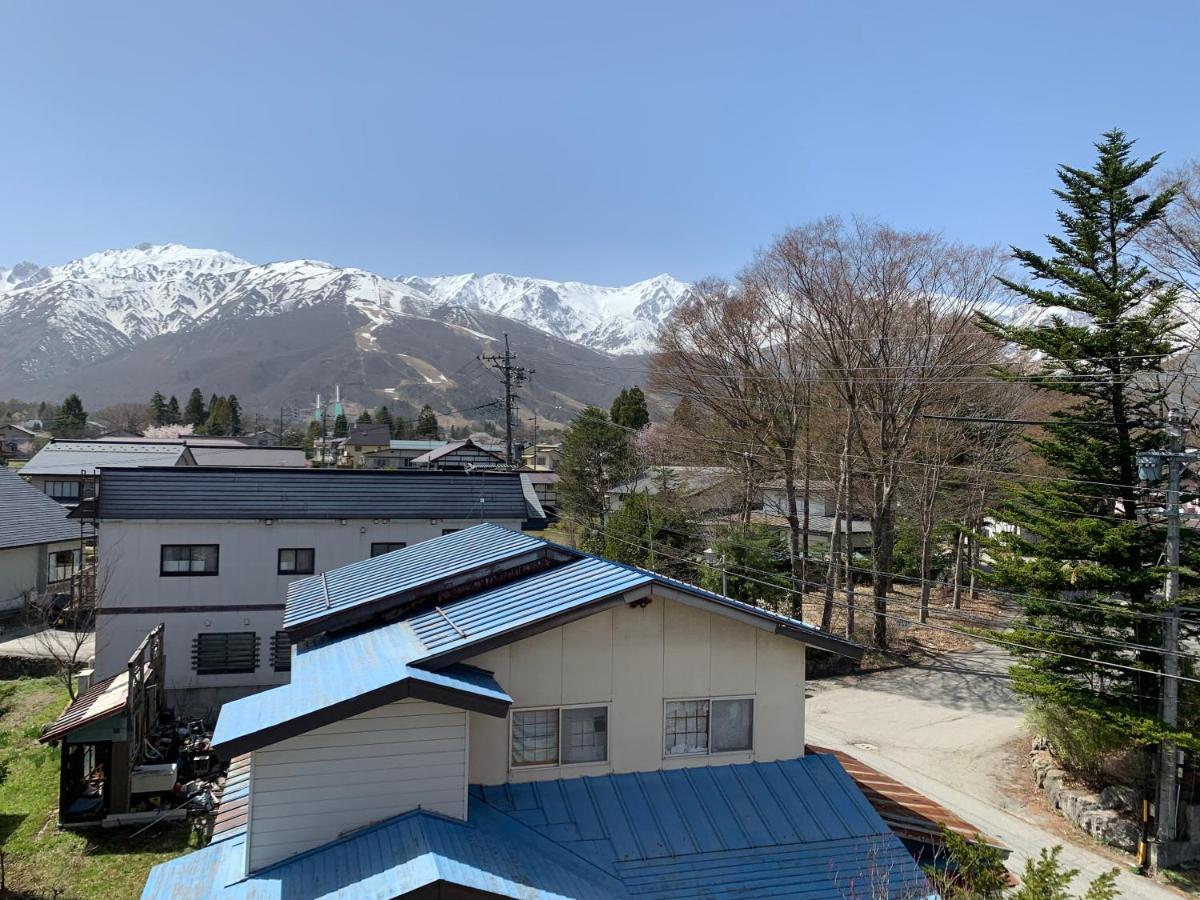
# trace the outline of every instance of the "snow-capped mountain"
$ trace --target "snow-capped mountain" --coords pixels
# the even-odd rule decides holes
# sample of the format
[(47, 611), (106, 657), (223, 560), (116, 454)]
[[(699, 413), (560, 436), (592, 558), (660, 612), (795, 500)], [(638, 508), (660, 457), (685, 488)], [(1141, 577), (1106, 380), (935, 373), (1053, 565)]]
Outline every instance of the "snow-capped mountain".
[(666, 274), (623, 287), (610, 287), (497, 274), (469, 275), (427, 277), (402, 277), (398, 280), (422, 292), (445, 302), (482, 309), (524, 322), (548, 333), (610, 353), (648, 352), (652, 348), (654, 333), (658, 326), (687, 295), (688, 285)]
[[(136, 355), (149, 344), (175, 335), (173, 365), (187, 367), (190, 347), (204, 335), (254, 333), (270, 344), (272, 358), (295, 356), (294, 316), (308, 312), (349, 329), (355, 352), (401, 360), (429, 384), (442, 384), (434, 370), (422, 367), (432, 349), (401, 346), (419, 332), (436, 333), (442, 341), (491, 341), (510, 329), (524, 331), (527, 344), (541, 342), (528, 336), (538, 333), (602, 355), (649, 352), (656, 328), (686, 296), (689, 286), (665, 274), (621, 288), (495, 274), (394, 278), (308, 259), (255, 264), (220, 250), (144, 244), (128, 249), (102, 251), (52, 268), (26, 263), (0, 269), (0, 394), (30, 395), (30, 388), (79, 378), (88, 368)], [(248, 329), (250, 321), (275, 320), (271, 327)], [(363, 359), (358, 368), (364, 373), (377, 363)]]

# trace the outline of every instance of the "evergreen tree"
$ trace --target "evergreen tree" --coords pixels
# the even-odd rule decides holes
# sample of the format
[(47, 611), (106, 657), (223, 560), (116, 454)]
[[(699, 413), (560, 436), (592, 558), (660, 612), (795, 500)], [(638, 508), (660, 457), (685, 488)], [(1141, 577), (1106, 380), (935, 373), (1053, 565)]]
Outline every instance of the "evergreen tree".
[(163, 425), (168, 424), (168, 407), (165, 399), (159, 391), (155, 391), (149, 404), (151, 420), (154, 425)]
[(381, 405), (377, 411), (375, 417), (375, 421), (380, 424), (384, 424), (392, 428), (395, 424), (390, 410), (387, 405)]
[(179, 404), (175, 395), (171, 395), (166, 408), (166, 419), (165, 424), (180, 424), (181, 420), (181, 413)]
[(228, 434), (235, 436), (242, 434), (243, 429), (242, 425), (240, 404), (236, 396), (232, 393), (227, 397), (229, 427)]
[(721, 592), (724, 584), (728, 596), (750, 603), (790, 609), (790, 578), (788, 572), (788, 549), (785, 534), (780, 530), (760, 525), (740, 525), (730, 528), (713, 542), (712, 548), (717, 558), (704, 567), (700, 583), (712, 591)]
[[(1153, 647), (1160, 643), (1159, 620), (1143, 615), (1160, 612), (1162, 529), (1138, 522), (1140, 492), (1135, 460), (1137, 450), (1165, 447), (1162, 392), (1153, 376), (1176, 347), (1178, 289), (1160, 282), (1129, 248), (1141, 231), (1161, 219), (1175, 192), (1143, 193), (1138, 186), (1159, 157), (1137, 162), (1131, 155), (1132, 143), (1121, 131), (1111, 131), (1096, 146), (1100, 157), (1092, 170), (1060, 166), (1057, 196), (1066, 206), (1057, 213), (1063, 234), (1048, 236), (1053, 256), (1014, 248), (1014, 255), (1029, 277), (1028, 282), (1002, 281), (1018, 298), (1054, 313), (1032, 324), (1008, 324), (983, 315), (984, 330), (1028, 352), (1036, 362), (1001, 374), (1066, 398), (1042, 436), (1029, 438), (1032, 449), (1062, 477), (1012, 485), (994, 516), (1022, 530), (991, 542), (992, 582), (1030, 597), (1010, 639), (1033, 650), (1015, 649), (1020, 661), (1012, 669), (1015, 688), (1046, 712), (1060, 711), (1092, 732), (1115, 731), (1136, 744), (1158, 740), (1159, 654), (1149, 649), (1130, 653), (1121, 642)], [(1104, 663), (1148, 669), (1132, 673)]]
[(333, 437), (340, 438), (348, 437), (349, 427), (347, 419), (344, 413), (339, 413), (335, 419), (333, 430)]
[(197, 426), (203, 425), (209, 415), (200, 389), (197, 387), (192, 390), (183, 413), (183, 424), (191, 424)]
[(644, 393), (637, 385), (631, 388), (623, 388), (613, 402), (610, 411), (612, 422), (627, 428), (640, 429), (649, 424), (650, 420)]
[(356, 424), (361, 425), (369, 425), (373, 423), (372, 417), (369, 411), (364, 409), (358, 416), (356, 420)]
[(311, 420), (308, 425), (307, 430), (304, 436), (302, 445), (307, 457), (311, 459), (314, 453), (315, 440), (322, 437), (322, 427), (320, 422), (316, 420)]
[(564, 436), (560, 468), (559, 495), (565, 512), (589, 526), (596, 525), (602, 530), (606, 524), (610, 491), (616, 487), (634, 478), (637, 472), (637, 463), (629, 432), (611, 423), (607, 413), (600, 409), (590, 406), (582, 410), (569, 426)]
[(214, 395), (209, 411), (209, 415), (204, 426), (204, 433), (213, 436), (223, 436), (231, 434), (231, 412), (229, 403), (226, 397)]
[(699, 522), (672, 490), (652, 494), (647, 491), (639, 491), (628, 497), (619, 509), (610, 513), (604, 531), (591, 534), (585, 545), (611, 560), (644, 568), (684, 580), (695, 581), (696, 565), (690, 561), (701, 550)]
[(418, 437), (434, 439), (438, 439), (440, 432), (439, 423), (436, 415), (429, 404), (425, 404), (421, 409), (416, 424), (416, 433)]
[(77, 437), (83, 434), (87, 425), (87, 414), (77, 394), (71, 393), (64, 401), (58, 412), (52, 428), (52, 434), (56, 437)]

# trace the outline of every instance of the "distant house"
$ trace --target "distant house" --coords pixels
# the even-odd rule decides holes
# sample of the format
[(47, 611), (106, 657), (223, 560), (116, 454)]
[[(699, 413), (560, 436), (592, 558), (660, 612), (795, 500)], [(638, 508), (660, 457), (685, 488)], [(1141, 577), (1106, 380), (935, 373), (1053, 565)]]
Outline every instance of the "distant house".
[(664, 490), (670, 490), (698, 515), (710, 515), (731, 512), (743, 508), (745, 501), (745, 482), (743, 477), (732, 468), (721, 466), (691, 466), (666, 465), (650, 467), (637, 478), (614, 489), (610, 495), (610, 506), (614, 509), (619, 508), (633, 493), (644, 492), (655, 495)]
[(557, 515), (559, 504), (558, 490), (559, 472), (536, 471), (527, 473), (526, 477), (533, 488), (541, 504), (548, 515)]
[(413, 460), (431, 451), (444, 446), (450, 442), (434, 439), (406, 439), (402, 440), (391, 440), (386, 448), (364, 454), (364, 467), (393, 469), (410, 467)]
[(550, 443), (544, 444), (540, 443), (535, 446), (525, 447), (521, 454), (522, 465), (533, 471), (552, 472), (557, 472), (561, 463), (562, 443)]
[(234, 812), (221, 814), (211, 845), (153, 868), (144, 898), (186, 895), (201, 884), (208, 897), (572, 898), (812, 896), (929, 896), (921, 870), (832, 755), (804, 754), (805, 654), (810, 645), (858, 659), (862, 648), (794, 619), (496, 526), (481, 526), (290, 585), (283, 625), (293, 644), (290, 683), (223, 706), (213, 738), (215, 751), (235, 759)]
[(352, 425), (342, 448), (343, 452), (342, 462), (357, 468), (365, 467), (364, 457), (369, 454), (389, 449), (391, 441), (391, 427), (386, 424), (372, 424), (368, 425)]
[(30, 458), (33, 454), (33, 446), (37, 435), (35, 431), (11, 423), (0, 425), (0, 459), (13, 459), (20, 460)]
[(284, 592), (292, 581), (488, 521), (516, 529), (545, 527), (544, 513), (531, 486), (519, 473), (461, 473), (426, 470), (387, 472), (342, 469), (164, 468), (101, 469), (97, 501), (82, 506), (74, 515), (96, 522), (98, 558), (106, 570), (106, 586), (98, 605), (95, 669), (99, 679), (121, 671), (140, 640), (158, 623), (166, 623), (166, 688), (170, 704), (203, 712), (234, 696), (286, 681), (291, 659), (287, 634), (281, 630)]
[(186, 443), (197, 466), (208, 467), (271, 467), (306, 468), (309, 464), (303, 448), (249, 445), (237, 443), (222, 445), (209, 444), (189, 438)]
[[(811, 555), (824, 556), (829, 546), (836, 513), (836, 485), (826, 480), (814, 480), (810, 483), (809, 534)], [(761, 490), (761, 507), (750, 514), (752, 523), (782, 530), (790, 528), (787, 518), (787, 499), (783, 479), (765, 483)], [(852, 548), (855, 553), (869, 554), (871, 547), (871, 524), (856, 513), (850, 524)], [(796, 512), (803, 526), (804, 501), (801, 483), (796, 484)], [(843, 517), (839, 524), (844, 542), (846, 525)]]
[(45, 445), (20, 471), (37, 488), (60, 503), (73, 506), (90, 495), (100, 466), (111, 468), (147, 466), (193, 466), (197, 463), (183, 440), (154, 441), (143, 439), (121, 440), (82, 440), (54, 439)]
[(282, 435), (277, 430), (267, 429), (260, 429), (253, 432), (239, 435), (239, 440), (246, 444), (254, 446), (280, 446), (282, 442)]
[(70, 519), (64, 507), (14, 473), (0, 467), (0, 614), (20, 611), (31, 596), (69, 583), (81, 566), (83, 545), (92, 538), (92, 528)]
[(500, 454), (480, 446), (468, 439), (448, 443), (413, 459), (412, 467), (434, 468), (445, 470), (464, 470), (494, 468), (502, 464), (504, 459)]

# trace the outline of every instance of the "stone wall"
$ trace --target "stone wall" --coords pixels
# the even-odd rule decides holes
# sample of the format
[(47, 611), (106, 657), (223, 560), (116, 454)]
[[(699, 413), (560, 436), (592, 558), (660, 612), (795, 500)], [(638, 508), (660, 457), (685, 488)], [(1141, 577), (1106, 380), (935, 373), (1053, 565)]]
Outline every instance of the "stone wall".
[(1138, 789), (1119, 785), (1106, 787), (1096, 794), (1085, 787), (1071, 783), (1067, 772), (1058, 766), (1051, 752), (1036, 744), (1029, 757), (1037, 787), (1044, 791), (1048, 803), (1083, 830), (1100, 841), (1131, 853), (1136, 852), (1141, 835), (1141, 824), (1136, 814), (1141, 798)]

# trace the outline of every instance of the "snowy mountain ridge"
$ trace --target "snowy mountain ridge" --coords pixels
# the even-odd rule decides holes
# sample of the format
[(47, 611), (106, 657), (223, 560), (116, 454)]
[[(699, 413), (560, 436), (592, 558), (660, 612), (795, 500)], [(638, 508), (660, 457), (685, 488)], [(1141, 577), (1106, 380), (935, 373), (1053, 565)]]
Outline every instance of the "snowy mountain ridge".
[(101, 251), (53, 268), (24, 263), (0, 270), (0, 323), (42, 321), (78, 358), (96, 359), (160, 335), (181, 332), (207, 321), (269, 316), (330, 302), (356, 308), (374, 322), (392, 321), (401, 316), (428, 316), (433, 310), (450, 305), (485, 311), (521, 322), (546, 333), (608, 354), (641, 353), (651, 349), (656, 328), (688, 294), (688, 286), (666, 274), (631, 285), (614, 287), (495, 274), (389, 278), (356, 268), (344, 268), (313, 260), (291, 260), (258, 265), (221, 250), (193, 248), (178, 244), (141, 244), (132, 248)]

